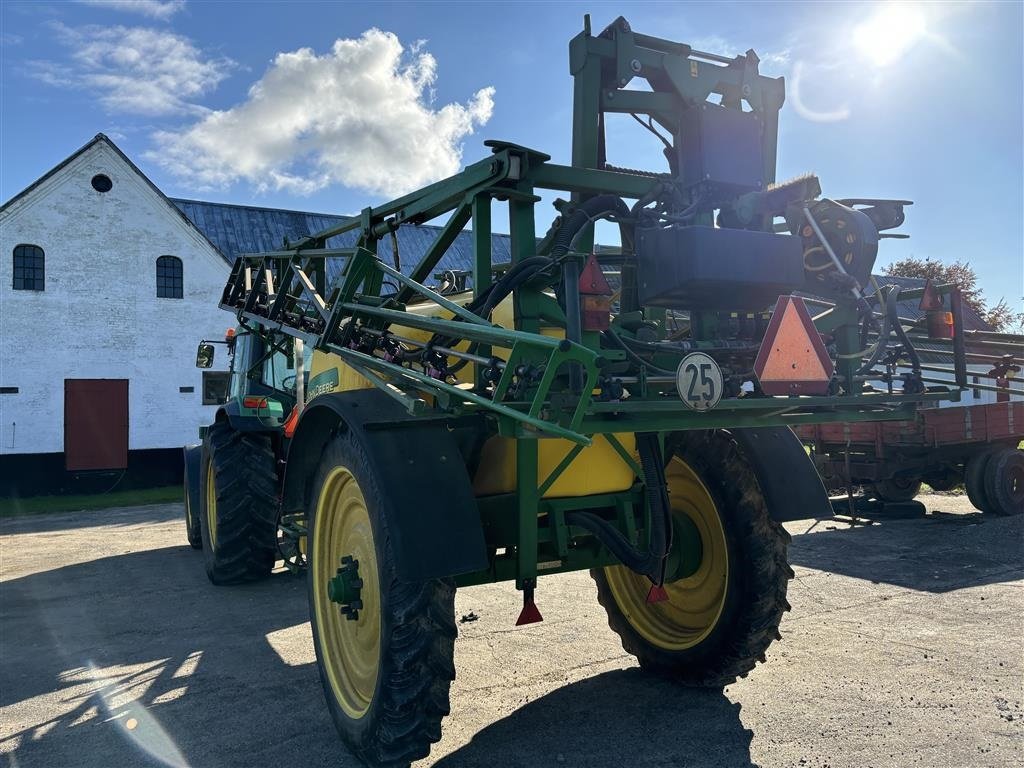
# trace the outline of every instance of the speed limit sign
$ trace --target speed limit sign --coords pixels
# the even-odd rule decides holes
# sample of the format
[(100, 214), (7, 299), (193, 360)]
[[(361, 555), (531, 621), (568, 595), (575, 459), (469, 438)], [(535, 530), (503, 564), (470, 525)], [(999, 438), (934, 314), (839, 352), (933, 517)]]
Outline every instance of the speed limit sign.
[(683, 357), (677, 369), (676, 380), (679, 397), (686, 406), (697, 411), (706, 411), (715, 407), (720, 401), (724, 388), (722, 372), (715, 360), (705, 353), (695, 352)]

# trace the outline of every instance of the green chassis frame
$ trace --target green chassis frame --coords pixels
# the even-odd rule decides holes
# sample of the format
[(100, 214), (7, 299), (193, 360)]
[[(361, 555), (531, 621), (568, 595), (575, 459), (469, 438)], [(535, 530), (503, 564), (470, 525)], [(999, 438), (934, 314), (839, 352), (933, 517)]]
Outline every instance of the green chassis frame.
[[(415, 415), (486, 415), (497, 434), (517, 439), (517, 493), (478, 499), (492, 560), (490, 570), (458, 578), (462, 585), (515, 578), (519, 588), (530, 587), (537, 575), (616, 563), (600, 544), (565, 525), (564, 512), (573, 508), (615, 509), (619, 528), (634, 542), (644, 534), (646, 507), (639, 486), (623, 493), (555, 500), (542, 499), (543, 493), (598, 434), (787, 425), (816, 422), (907, 419), (923, 401), (959, 400), (960, 391), (943, 387), (912, 395), (881, 393), (812, 397), (725, 397), (711, 412), (692, 412), (674, 393), (674, 383), (649, 378), (641, 366), (629, 399), (607, 403), (594, 395), (602, 365), (625, 354), (601, 348), (598, 334), (583, 332), (580, 344), (541, 335), (542, 326), (565, 325), (565, 313), (548, 294), (527, 284), (513, 293), (514, 331), (491, 324), (424, 285), (463, 228), (471, 224), (474, 250), (473, 295), (477, 298), (492, 282), (491, 203), (507, 202), (513, 263), (552, 250), (552, 233), (538, 242), (535, 209), (537, 189), (567, 191), (575, 201), (610, 193), (633, 201), (645, 196), (662, 180), (654, 174), (599, 169), (604, 163), (603, 115), (608, 112), (641, 114), (674, 132), (681, 111), (718, 93), (724, 105), (739, 108), (742, 100), (760, 114), (764, 127), (765, 178), (774, 180), (778, 112), (784, 99), (781, 80), (759, 76), (753, 52), (731, 59), (695, 52), (688, 46), (632, 33), (622, 19), (596, 38), (588, 27), (570, 43), (570, 63), (575, 82), (572, 167), (551, 163), (549, 155), (510, 143), (486, 142), (494, 154), (454, 176), (377, 207), (272, 253), (240, 257), (235, 263), (220, 306), (237, 314), (242, 325), (263, 336), (268, 349), (285, 349), (290, 336), (334, 354)], [(358, 328), (383, 332), (392, 324), (475, 343), (478, 358), (500, 357), (506, 363), (491, 397), (480, 394), (484, 365), (476, 364), (478, 390), (474, 392), (355, 348)], [(845, 392), (859, 392), (856, 372), (862, 357), (855, 304), (843, 300), (814, 320), (819, 330), (834, 336), (839, 360), (837, 375)], [(377, 243), (404, 225), (424, 223), (447, 214), (449, 219), (408, 277), (377, 258)], [(561, 437), (577, 445), (548, 478), (537, 477), (538, 438)], [(452, 319), (423, 317), (404, 311), (412, 299), (434, 302), (451, 312)], [(521, 364), (534, 366), (544, 374), (524, 391), (513, 390), (513, 371)], [(691, 323), (697, 341), (715, 338), (714, 318), (695, 313)], [(343, 277), (328, 293), (326, 259), (344, 258)], [(682, 536), (674, 553), (677, 573), (686, 573), (691, 537)], [(328, 239), (355, 230), (359, 240), (354, 248), (328, 248)], [(640, 71), (652, 83), (653, 91), (622, 90)], [(401, 285), (396, 295), (380, 295), (385, 278)], [(579, 369), (582, 386), (570, 387), (566, 367)], [(592, 230), (577, 241), (583, 254), (592, 250)], [(614, 440), (621, 457), (642, 476), (633, 458)], [(664, 310), (652, 310), (647, 319), (664, 320)], [(568, 255), (581, 263), (581, 253)], [(304, 529), (297, 521), (294, 536)]]

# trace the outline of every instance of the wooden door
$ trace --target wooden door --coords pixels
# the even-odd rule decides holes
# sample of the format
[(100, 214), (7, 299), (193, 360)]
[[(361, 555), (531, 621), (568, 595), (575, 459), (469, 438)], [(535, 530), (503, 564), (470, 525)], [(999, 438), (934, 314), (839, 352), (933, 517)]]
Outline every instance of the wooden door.
[(73, 471), (122, 469), (127, 468), (128, 448), (128, 379), (65, 379), (65, 450), (66, 470)]

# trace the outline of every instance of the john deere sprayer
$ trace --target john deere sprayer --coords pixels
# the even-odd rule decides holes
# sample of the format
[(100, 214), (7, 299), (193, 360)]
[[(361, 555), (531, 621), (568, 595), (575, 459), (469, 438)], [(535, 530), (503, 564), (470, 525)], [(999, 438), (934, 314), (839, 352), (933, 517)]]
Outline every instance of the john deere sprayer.
[[(508, 624), (542, 621), (546, 578), (588, 568), (610, 625), (643, 668), (686, 684), (720, 686), (748, 673), (778, 636), (790, 577), (784, 521), (831, 514), (822, 484), (790, 426), (807, 423), (908, 418), (920, 402), (959, 397), (957, 389), (925, 388), (918, 369), (893, 377), (887, 362), (915, 356), (898, 323), (881, 325), (863, 295), (882, 232), (902, 224), (905, 200), (825, 199), (814, 175), (776, 185), (776, 139), (785, 83), (759, 74), (755, 53), (729, 58), (638, 33), (621, 17), (596, 36), (588, 26), (569, 43), (574, 92), (571, 165), (557, 164), (540, 151), (500, 141), (485, 142), (492, 153), (457, 174), (267, 253), (237, 259), (220, 304), (237, 316), (231, 396), (186, 459), (190, 534), (215, 585), (265, 578), (278, 560), (307, 573), (313, 641), (328, 708), (344, 741), (372, 765), (402, 765), (428, 754), (448, 711), (455, 637), (455, 588), (507, 581), (522, 593), (522, 610)], [(612, 113), (630, 116), (665, 147), (663, 167), (639, 171), (609, 164), (604, 120)], [(435, 220), (443, 223), (427, 249), (401, 254), (397, 233)], [(507, 208), (511, 258), (498, 259), (490, 224), (496, 204)], [(472, 270), (447, 270), (449, 252), (464, 230), (472, 239)], [(603, 219), (618, 228), (618, 247), (594, 248), (594, 224)], [(830, 297), (835, 307), (811, 318), (798, 292)], [(538, 189), (560, 191), (555, 211), (539, 209)], [(208, 365), (214, 347), (203, 344), (199, 364)]]

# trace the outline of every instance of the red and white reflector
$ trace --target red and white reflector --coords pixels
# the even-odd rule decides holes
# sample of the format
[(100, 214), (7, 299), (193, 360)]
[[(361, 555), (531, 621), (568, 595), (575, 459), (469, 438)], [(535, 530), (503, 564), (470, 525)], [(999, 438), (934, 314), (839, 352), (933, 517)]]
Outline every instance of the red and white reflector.
[(604, 276), (595, 255), (591, 253), (579, 278), (578, 285), (581, 303), (581, 326), (583, 331), (601, 331), (608, 330), (610, 326), (611, 300), (612, 290)]
[(762, 390), (768, 395), (823, 395), (827, 393), (834, 369), (833, 363), (802, 299), (794, 296), (780, 296), (755, 361), (754, 370)]

